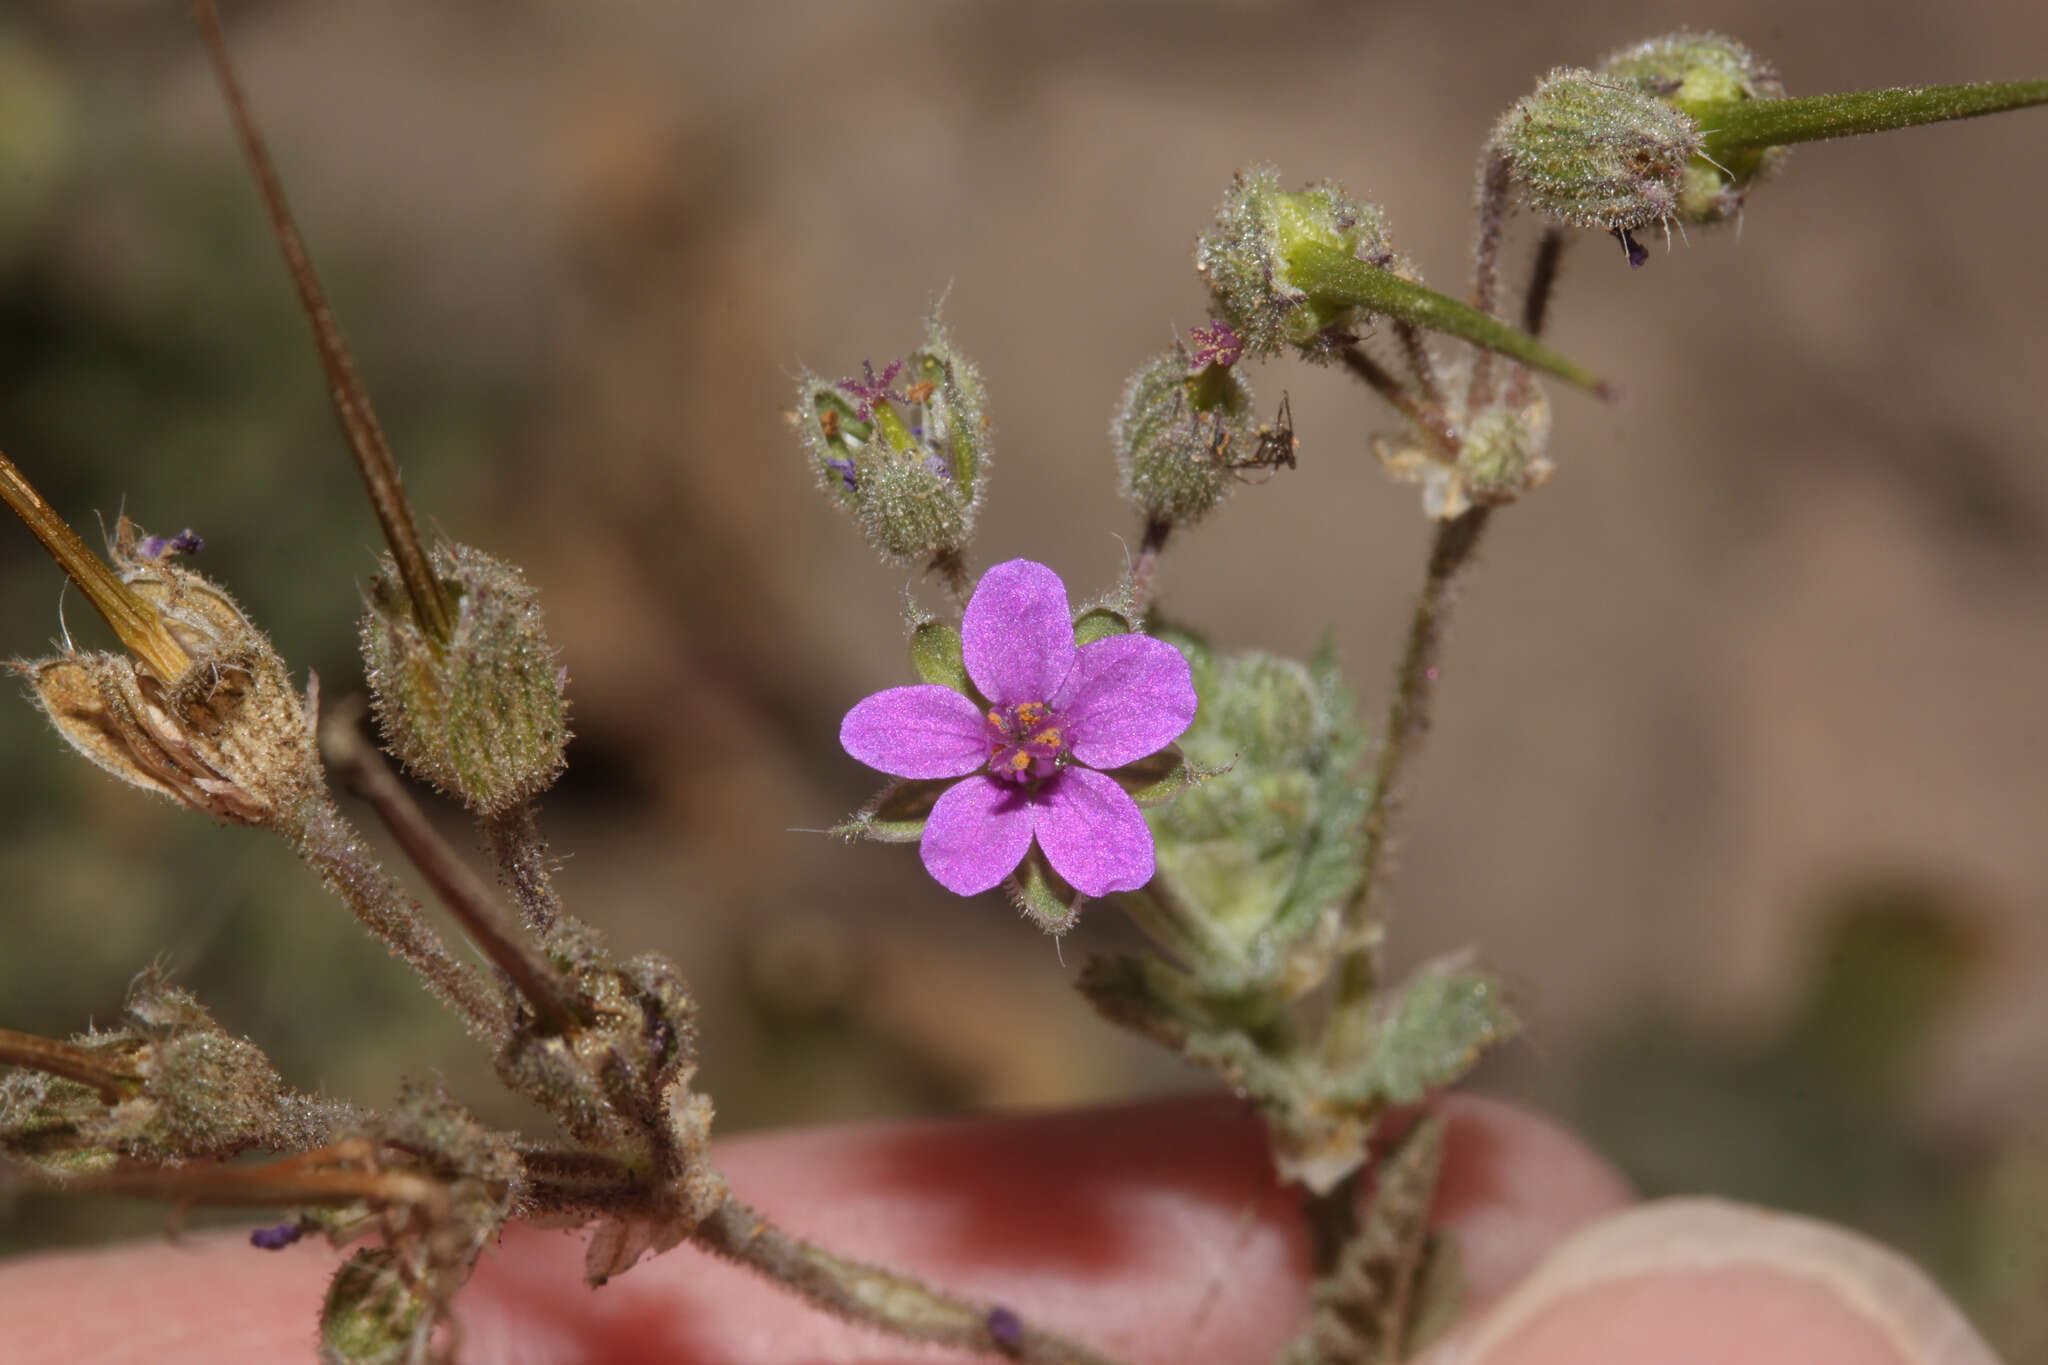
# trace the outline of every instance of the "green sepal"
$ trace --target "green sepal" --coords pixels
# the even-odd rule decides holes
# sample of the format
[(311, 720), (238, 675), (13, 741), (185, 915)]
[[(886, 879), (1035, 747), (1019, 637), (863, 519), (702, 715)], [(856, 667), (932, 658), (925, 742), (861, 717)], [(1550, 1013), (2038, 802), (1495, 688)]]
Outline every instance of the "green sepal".
[(1743, 150), (1836, 138), (1980, 116), (2048, 103), (2048, 80), (1974, 83), (1767, 99), (1743, 99), (1702, 106), (1695, 111), (1704, 135), (1702, 151), (1709, 157), (1722, 160)]
[(1096, 607), (1083, 612), (1074, 625), (1076, 646), (1083, 646), (1114, 636), (1133, 633), (1133, 625), (1122, 613), (1107, 607)]
[(1314, 301), (1345, 304), (1405, 321), (1422, 328), (1455, 336), (1482, 348), (1495, 351), (1607, 399), (1614, 395), (1608, 382), (1546, 346), (1532, 336), (1472, 306), (1337, 249), (1317, 243), (1305, 243), (1291, 250), (1286, 260), (1292, 280)]
[(1080, 910), (1087, 898), (1060, 879), (1047, 862), (1041, 850), (1034, 844), (1022, 863), (1004, 882), (1004, 887), (1019, 910), (1048, 934), (1062, 935), (1077, 921)]
[(921, 836), (930, 813), (940, 794), (959, 779), (899, 780), (892, 782), (859, 810), (828, 832), (847, 841), (866, 840), (887, 843), (916, 842)]
[(1229, 771), (1229, 764), (1216, 768), (1206, 768), (1189, 761), (1177, 745), (1170, 745), (1156, 753), (1108, 773), (1142, 809), (1163, 804), (1188, 788)]
[(910, 657), (915, 670), (926, 683), (943, 686), (972, 698), (978, 697), (965, 669), (961, 636), (958, 630), (950, 624), (933, 619), (919, 624), (913, 631), (910, 641)]

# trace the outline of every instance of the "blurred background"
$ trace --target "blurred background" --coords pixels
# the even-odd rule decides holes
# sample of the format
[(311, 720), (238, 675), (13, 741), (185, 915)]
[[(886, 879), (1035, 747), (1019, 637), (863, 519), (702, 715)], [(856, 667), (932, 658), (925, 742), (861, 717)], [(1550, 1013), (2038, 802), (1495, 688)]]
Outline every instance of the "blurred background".
[[(1040, 558), (1085, 597), (1120, 573), (1135, 524), (1116, 499), (1106, 420), (1129, 370), (1205, 314), (1188, 253), (1236, 167), (1271, 160), (1292, 181), (1330, 176), (1388, 208), (1398, 243), (1441, 288), (1463, 292), (1475, 150), (1495, 117), (1543, 72), (1685, 24), (1728, 32), (1779, 62), (1791, 92), (2041, 75), (2048, 45), (2038, 4), (1884, 0), (1848, 26), (1760, 0), (1596, 6), (911, 0), (855, 5), (251, 0), (226, 13), (245, 79), (424, 517), (521, 565), (543, 590), (575, 703), (571, 773), (543, 809), (571, 906), (627, 947), (667, 951), (695, 982), (721, 1128), (1095, 1102), (1202, 1082), (1098, 1021), (1066, 984), (1077, 963), (1121, 933), (1101, 914), (1056, 950), (996, 898), (952, 899), (903, 851), (819, 837), (872, 789), (834, 740), (847, 705), (906, 676), (899, 620), (905, 586), (817, 496), (782, 417), (800, 368), (841, 375), (906, 351), (937, 300), (990, 389), (997, 458), (979, 559)], [(2048, 439), (2042, 413), (2046, 112), (1799, 149), (1786, 176), (1754, 193), (1742, 232), (1696, 233), (1631, 273), (1610, 240), (1575, 242), (1554, 316), (1555, 343), (1625, 386), (1618, 407), (1554, 392), (1556, 480), (1502, 519), (1463, 601), (1401, 851), (1393, 955), (1399, 965), (1470, 943), (1514, 981), (1531, 1029), (1477, 1080), (1580, 1125), (1648, 1192), (1714, 1191), (1835, 1217), (1889, 1238), (1938, 1270), (2014, 1359), (2048, 1357), (2048, 718)], [(202, 559), (332, 700), (361, 685), (352, 638), (377, 535), (182, 4), (16, 0), (0, 18), (0, 444), (88, 536), (123, 510), (156, 532), (199, 531)], [(70, 756), (24, 701), (0, 713), (0, 1013), (11, 1027), (63, 1034), (115, 1015), (131, 975), (158, 958), (301, 1084), (376, 1104), (408, 1073), (437, 1072), (487, 1116), (512, 1121), (478, 1056), (276, 843), (147, 801)], [(1242, 495), (1163, 562), (1164, 605), (1226, 646), (1306, 655), (1327, 628), (1376, 717), (1429, 531), (1414, 491), (1381, 478), (1366, 439), (1389, 422), (1343, 375), (1279, 363), (1253, 374), (1265, 406), (1291, 396), (1302, 467)], [(36, 656), (59, 634), (60, 576), (27, 535), (0, 525), (0, 653)], [(13, 1248), (155, 1228), (157, 1212), (23, 1200), (0, 1235)], [(100, 638), (75, 594), (65, 616), (81, 643)]]

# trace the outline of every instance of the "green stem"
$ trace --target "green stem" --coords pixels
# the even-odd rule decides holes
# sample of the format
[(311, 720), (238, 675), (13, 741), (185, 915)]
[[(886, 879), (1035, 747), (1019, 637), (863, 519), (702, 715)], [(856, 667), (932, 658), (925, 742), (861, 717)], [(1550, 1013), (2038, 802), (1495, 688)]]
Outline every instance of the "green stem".
[(1702, 154), (1720, 161), (1735, 152), (1777, 145), (1836, 138), (1980, 116), (2048, 103), (2048, 80), (1976, 83), (1829, 94), (1802, 97), (1729, 101), (1692, 109), (1703, 131)]
[(1518, 329), (1478, 309), (1381, 268), (1374, 267), (1334, 247), (1313, 243), (1299, 245), (1286, 258), (1290, 279), (1309, 294), (1406, 321), (1424, 328), (1456, 336), (1477, 346), (1503, 354), (1605, 398), (1613, 396), (1609, 383)]

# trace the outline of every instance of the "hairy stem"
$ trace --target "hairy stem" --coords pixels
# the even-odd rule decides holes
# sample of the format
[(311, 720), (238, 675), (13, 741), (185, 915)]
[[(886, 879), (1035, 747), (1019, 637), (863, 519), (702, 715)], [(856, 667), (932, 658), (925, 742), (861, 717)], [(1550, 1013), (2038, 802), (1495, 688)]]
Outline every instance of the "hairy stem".
[(690, 1234), (697, 1246), (748, 1266), (831, 1313), (912, 1339), (936, 1345), (973, 1350), (1039, 1365), (1114, 1365), (1111, 1358), (1038, 1327), (1009, 1310), (980, 1304), (932, 1289), (902, 1274), (844, 1258), (792, 1236), (743, 1203), (729, 1197)]
[(472, 1034), (497, 1046), (505, 1042), (509, 1025), (507, 1013), (474, 965), (453, 956), (424, 920), (421, 910), (371, 856), (359, 832), (346, 820), (324, 789), (305, 798), (284, 828), (296, 852), (313, 867), (329, 890), (343, 900), (361, 923), (393, 953), (420, 975), (430, 990), (461, 1018)]
[[(1346, 907), (1347, 930), (1360, 937), (1377, 910), (1378, 883), (1402, 801), (1405, 770), (1427, 733), (1437, 677), (1437, 663), (1457, 582), (1472, 560), (1491, 516), (1491, 507), (1479, 506), (1439, 525), (1428, 556), (1424, 585), (1413, 610), (1393, 696), (1386, 715), (1368, 808), (1364, 820), (1365, 841), (1360, 887)], [(1343, 960), (1339, 982), (1339, 1008), (1358, 1002), (1372, 991), (1376, 975), (1376, 950), (1369, 944), (1350, 949)]]
[(964, 560), (958, 551), (948, 551), (934, 557), (926, 569), (927, 574), (935, 572), (940, 574), (958, 609), (964, 610), (971, 595), (973, 584)]
[(1448, 408), (1447, 395), (1434, 357), (1420, 328), (1404, 320), (1397, 320), (1393, 325), (1393, 331), (1421, 394), (1423, 403), (1439, 412)]
[[(1498, 312), (1500, 243), (1511, 202), (1512, 166), (1503, 149), (1489, 145), (1483, 160), (1477, 197), (1478, 227), (1474, 250), (1473, 305), (1485, 314)], [(1493, 386), (1493, 354), (1481, 349), (1474, 356), (1466, 411), (1475, 413), (1489, 405)]]
[(1339, 350), (1339, 356), (1346, 369), (1367, 384), (1437, 446), (1446, 460), (1455, 459), (1460, 447), (1460, 441), (1443, 410), (1418, 400), (1396, 377), (1357, 344), (1350, 344)]
[(548, 862), (548, 844), (539, 831), (534, 804), (526, 800), (502, 812), (482, 817), (480, 822), (484, 840), (499, 870), (500, 882), (510, 891), (519, 906), (528, 929), (536, 935), (544, 935), (562, 915), (562, 902), (552, 883)]
[(142, 1086), (139, 1078), (110, 1063), (110, 1059), (99, 1052), (68, 1042), (0, 1028), (0, 1064), (20, 1067), (62, 1077), (95, 1089), (105, 1103), (111, 1106), (140, 1093)]
[(336, 414), (419, 622), (432, 640), (445, 643), (453, 633), (448, 605), (417, 532), (396, 462), (291, 214), (280, 179), (252, 115), (230, 59), (213, 0), (192, 0), (192, 7), (233, 124), (316, 343)]
[(533, 1010), (548, 1032), (567, 1033), (582, 1025), (588, 1012), (573, 988), (527, 938), (483, 882), (439, 836), (403, 786), (362, 735), (354, 716), (339, 711), (322, 730), (322, 746), (351, 789), (369, 804), (406, 855), (472, 940), (496, 965)]
[(1129, 602), (1134, 625), (1140, 623), (1150, 608), (1155, 590), (1156, 569), (1159, 558), (1172, 532), (1173, 523), (1162, 519), (1148, 519), (1141, 537), (1140, 546), (1129, 570)]
[[(1553, 224), (1546, 226), (1539, 238), (1523, 303), (1522, 326), (1532, 336), (1540, 335), (1547, 321), (1548, 308), (1555, 289), (1564, 249), (1569, 239), (1562, 225)], [(1527, 367), (1517, 367), (1510, 381), (1507, 398), (1508, 407), (1518, 409), (1528, 404), (1533, 378)]]

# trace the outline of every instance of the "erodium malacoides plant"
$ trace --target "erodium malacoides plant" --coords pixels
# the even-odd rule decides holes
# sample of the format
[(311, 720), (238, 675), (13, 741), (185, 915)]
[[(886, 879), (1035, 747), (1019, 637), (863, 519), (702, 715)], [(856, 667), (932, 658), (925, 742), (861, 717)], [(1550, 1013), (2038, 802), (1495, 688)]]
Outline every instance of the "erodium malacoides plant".
[[(1237, 173), (1193, 253), (1213, 317), (1134, 370), (1110, 425), (1122, 489), (1139, 513), (1140, 545), (1125, 574), (1090, 595), (1030, 558), (972, 569), (974, 530), (992, 475), (985, 382), (936, 317), (908, 353), (847, 379), (803, 378), (790, 419), (819, 486), (886, 561), (927, 571), (943, 609), (912, 611), (906, 684), (851, 703), (839, 735), (847, 754), (890, 780), (837, 830), (847, 839), (915, 843), (941, 897), (1004, 889), (1037, 928), (1058, 935), (1085, 912), (1128, 914), (1155, 950), (1088, 964), (1080, 988), (1098, 1011), (1212, 1071), (1263, 1115), (1277, 1176), (1298, 1190), (1320, 1277), (1287, 1362), (1397, 1361), (1419, 1347), (1456, 1297), (1456, 1252), (1424, 1223), (1443, 1148), (1439, 1124), (1389, 1118), (1453, 1082), (1518, 1027), (1497, 979), (1464, 955), (1385, 981), (1386, 853), (1409, 762), (1425, 729), (1450, 595), (1493, 517), (1550, 476), (1548, 383), (1598, 402), (1606, 382), (1540, 341), (1565, 245), (1584, 228), (1615, 238), (1618, 264), (1643, 264), (1641, 237), (1729, 224), (1800, 143), (2048, 102), (2048, 81), (1791, 97), (1766, 61), (1726, 37), (1680, 32), (1545, 77), (1502, 115), (1481, 153), (1473, 281), (1464, 301), (1425, 285), (1378, 207), (1325, 180), (1301, 186), (1263, 165)], [(123, 517), (103, 558), (0, 456), (0, 493), (117, 634), (118, 652), (71, 650), (13, 666), (60, 739), (117, 780), (209, 818), (275, 834), (464, 1023), (504, 1084), (553, 1118), (547, 1133), (500, 1132), (428, 1081), (374, 1112), (293, 1089), (254, 1042), (227, 1034), (197, 999), (154, 970), (138, 978), (122, 1022), (61, 1040), (0, 1029), (0, 1148), (16, 1177), (53, 1187), (288, 1211), (251, 1240), (267, 1249), (313, 1234), (350, 1249), (320, 1310), (320, 1349), (328, 1362), (420, 1362), (458, 1355), (459, 1289), (508, 1221), (587, 1227), (593, 1285), (684, 1241), (741, 1261), (822, 1307), (909, 1338), (1042, 1363), (1108, 1359), (1047, 1326), (800, 1241), (747, 1206), (710, 1161), (711, 1100), (695, 1087), (696, 1013), (681, 971), (659, 955), (621, 956), (559, 900), (533, 806), (567, 760), (564, 683), (532, 582), (486, 550), (421, 536), (393, 459), (324, 300), (233, 72), (210, 0), (197, 0), (198, 27), (309, 319), (345, 433), (390, 550), (369, 587), (361, 640), (379, 747), (351, 706), (327, 708), (221, 586), (188, 566), (196, 537), (148, 535)], [(1285, 405), (1260, 407), (1247, 371), (1283, 356), (1345, 368), (1391, 411), (1372, 449), (1437, 525), (1384, 722), (1367, 729), (1333, 659), (1218, 652), (1189, 621), (1153, 610), (1162, 553), (1240, 490), (1296, 467), (1299, 439)], [(331, 799), (335, 777), (360, 795), (495, 971), (446, 945)], [(387, 765), (386, 756), (477, 816), (506, 892), (486, 886), (439, 839)], [(1515, 211), (1537, 219), (1534, 262), (1508, 299), (1499, 259)]]

